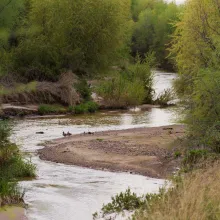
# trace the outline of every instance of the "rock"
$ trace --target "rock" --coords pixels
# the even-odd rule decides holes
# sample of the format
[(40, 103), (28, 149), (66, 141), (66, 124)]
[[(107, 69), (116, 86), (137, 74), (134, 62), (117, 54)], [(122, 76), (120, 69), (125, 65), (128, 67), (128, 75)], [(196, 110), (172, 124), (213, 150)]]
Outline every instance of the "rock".
[(44, 134), (44, 132), (36, 132), (36, 134)]

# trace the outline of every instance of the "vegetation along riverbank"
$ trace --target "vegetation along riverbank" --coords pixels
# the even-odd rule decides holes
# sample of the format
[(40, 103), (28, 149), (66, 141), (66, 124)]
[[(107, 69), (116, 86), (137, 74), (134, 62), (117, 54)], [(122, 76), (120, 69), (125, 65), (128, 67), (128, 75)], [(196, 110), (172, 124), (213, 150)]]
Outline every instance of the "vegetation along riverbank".
[[(112, 0), (108, 2), (98, 1), (94, 2), (90, 0), (73, 2), (69, 0), (64, 2), (56, 1), (49, 2), (45, 0), (42, 4), (37, 1), (21, 0), (14, 2), (9, 2), (5, 0), (1, 2), (0, 25), (2, 31), (0, 37), (0, 103), (19, 107), (21, 108), (10, 107), (3, 105), (1, 112), (2, 117), (13, 116), (23, 116), (29, 114), (49, 114), (91, 112), (84, 104), (88, 102), (94, 101), (102, 108), (124, 108), (145, 103), (154, 105), (152, 82), (153, 77), (151, 68), (156, 67), (174, 69), (171, 59), (167, 57), (169, 46), (165, 46), (171, 41), (170, 35), (175, 31), (169, 21), (177, 20), (180, 7), (173, 3), (147, 1), (145, 2), (133, 0), (131, 4), (126, 0), (120, 1)], [(151, 36), (147, 36), (145, 32), (145, 26), (153, 26)], [(157, 19), (163, 22), (162, 26), (156, 24)], [(152, 17), (152, 22), (146, 21), (147, 17)], [(91, 98), (92, 92), (97, 97), (96, 99)], [(60, 18), (55, 17), (58, 12)], [(80, 21), (79, 23), (70, 21)], [(154, 38), (155, 42), (150, 41)]]
[(125, 210), (135, 211), (131, 219), (140, 220), (146, 219), (151, 220), (172, 219), (187, 220), (185, 219), (195, 220), (199, 219), (204, 220), (220, 219), (220, 201), (219, 197), (220, 191), (217, 185), (219, 178), (219, 142), (219, 117), (220, 113), (219, 96), (219, 69), (220, 65), (219, 61), (220, 29), (219, 23), (220, 19), (219, 8), (220, 2), (208, 0), (188, 0), (185, 3), (180, 19), (175, 25), (176, 29), (173, 36), (172, 45), (170, 52), (173, 56), (180, 74), (179, 78), (175, 83), (175, 88), (184, 107), (183, 111), (186, 113), (184, 120), (186, 127), (186, 134), (182, 141), (182, 150), (176, 155), (182, 155), (182, 163), (180, 171), (171, 179), (172, 183), (172, 187), (162, 189), (158, 195), (154, 194), (143, 195), (142, 198), (128, 190), (113, 197), (111, 203), (104, 205), (100, 213), (94, 213), (94, 218), (101, 216), (107, 219), (113, 213), (119, 213)]
[[(62, 162), (99, 169), (104, 168), (115, 171), (122, 170), (158, 177), (165, 177), (178, 160), (181, 169), (174, 177), (169, 189), (164, 188), (158, 195), (147, 195), (139, 197), (128, 190), (113, 198), (112, 202), (103, 207), (101, 214), (108, 219), (108, 214), (125, 210), (135, 211), (133, 218), (140, 219), (220, 220), (220, 192), (217, 183), (219, 179), (220, 128), (220, 8), (220, 0), (186, 0), (182, 6), (173, 2), (169, 3), (163, 0), (75, 0), (15, 0), (1, 0), (0, 5), (0, 116), (3, 120), (9, 116), (23, 116), (29, 114), (78, 114), (95, 112), (99, 108), (124, 108), (146, 104), (155, 104), (165, 106), (173, 99), (171, 90), (164, 91), (160, 96), (155, 98), (152, 68), (161, 68), (180, 73), (174, 84), (174, 90), (185, 116), (182, 120), (184, 127), (178, 126), (137, 130), (100, 133), (93, 135), (75, 136), (57, 141), (39, 152), (42, 158), (58, 162)], [(24, 159), (17, 146), (9, 141), (10, 128), (7, 122), (0, 120), (0, 205), (23, 204), (23, 192), (19, 189), (17, 181), (25, 177), (35, 177), (35, 166)], [(169, 161), (169, 156), (177, 159)], [(117, 163), (112, 164), (112, 157)]]
[(10, 205), (16, 206), (25, 207), (24, 199), (24, 189), (18, 186), (18, 181), (25, 178), (35, 178), (35, 166), (29, 160), (24, 158), (20, 152), (18, 146), (17, 146), (9, 141), (10, 129), (10, 125), (5, 121), (0, 121), (0, 179), (0, 217), (4, 215), (6, 220), (10, 218), (6, 216), (10, 216), (12, 215), (16, 216), (20, 216), (24, 215), (24, 211), (21, 210), (23, 209), (6, 207), (6, 205), (12, 206)]

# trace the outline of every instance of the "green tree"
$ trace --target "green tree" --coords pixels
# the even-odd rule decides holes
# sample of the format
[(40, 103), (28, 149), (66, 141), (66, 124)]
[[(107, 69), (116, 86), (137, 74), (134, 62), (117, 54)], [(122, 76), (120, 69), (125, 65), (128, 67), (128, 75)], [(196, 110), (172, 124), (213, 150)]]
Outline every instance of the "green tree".
[(18, 16), (24, 6), (24, 0), (15, 0), (17, 1), (11, 0), (1, 0), (0, 5), (0, 49), (8, 43), (9, 37), (18, 20)]
[(171, 53), (175, 54), (175, 58), (180, 75), (180, 79), (176, 83), (177, 92), (182, 96), (180, 96), (186, 105), (187, 112), (186, 117), (186, 122), (189, 128), (189, 133), (196, 145), (209, 147), (216, 151), (220, 152), (220, 125), (219, 121), (220, 111), (219, 99), (220, 89), (220, 56), (219, 52), (220, 46), (220, 0), (187, 0), (183, 14), (180, 22), (176, 24), (176, 31), (173, 40), (173, 45), (171, 51)]
[(167, 3), (162, 0), (139, 0), (134, 9), (135, 17), (138, 13), (138, 19), (135, 25), (134, 29), (133, 40), (132, 53), (135, 55), (137, 52), (143, 55), (150, 51), (155, 51), (155, 56), (156, 54), (157, 61), (161, 67), (167, 68), (171, 67), (171, 62), (167, 57), (169, 53), (168, 49), (170, 45), (169, 44), (171, 40), (171, 35), (175, 30), (171, 22), (178, 20), (178, 15), (180, 11), (180, 7), (179, 7), (174, 3)]
[(36, 79), (42, 80), (47, 79), (55, 79), (63, 71), (69, 69), (74, 71), (83, 73), (100, 71), (119, 58), (129, 39), (129, 34), (132, 24), (130, 16), (130, 0), (124, 0), (120, 1), (114, 0), (107, 1), (99, 0), (74, 0), (58, 0), (54, 1), (46, 0), (41, 1), (35, 0), (31, 0), (32, 5), (27, 18), (22, 28), (20, 28), (21, 39), (18, 47), (10, 51), (12, 58), (12, 63), (10, 71), (17, 71), (29, 80)]
[(220, 45), (220, 0), (188, 0), (185, 5), (184, 12), (182, 15), (181, 21), (176, 24), (176, 29), (175, 34), (173, 40), (173, 45), (171, 51), (172, 54), (174, 54), (178, 69), (181, 76), (178, 85), (178, 90), (180, 94), (188, 94), (192, 93), (194, 79), (197, 75), (200, 69), (209, 67), (214, 68), (218, 68), (220, 61), (219, 57)]

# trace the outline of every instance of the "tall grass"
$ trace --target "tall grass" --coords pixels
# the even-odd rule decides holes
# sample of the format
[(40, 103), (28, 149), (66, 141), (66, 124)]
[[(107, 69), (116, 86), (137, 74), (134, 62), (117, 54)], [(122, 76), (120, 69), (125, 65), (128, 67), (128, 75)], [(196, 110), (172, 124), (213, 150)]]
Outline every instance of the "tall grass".
[(220, 173), (219, 171), (220, 167), (219, 162), (207, 168), (198, 170), (186, 175), (183, 179), (179, 179), (175, 186), (167, 192), (162, 194), (153, 200), (152, 200), (140, 210), (135, 213), (133, 219), (138, 220), (180, 220), (219, 220), (220, 218)]

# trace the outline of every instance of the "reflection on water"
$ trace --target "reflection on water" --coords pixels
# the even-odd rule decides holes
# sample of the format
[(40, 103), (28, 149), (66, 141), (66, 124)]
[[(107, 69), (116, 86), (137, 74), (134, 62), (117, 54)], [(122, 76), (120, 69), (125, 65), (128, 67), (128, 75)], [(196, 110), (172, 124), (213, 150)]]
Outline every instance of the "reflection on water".
[[(91, 220), (93, 213), (101, 208), (102, 204), (110, 201), (111, 196), (121, 191), (125, 191), (129, 187), (134, 191), (139, 194), (150, 192), (157, 192), (159, 188), (164, 184), (164, 180), (153, 179), (137, 175), (132, 175), (125, 173), (114, 173), (81, 168), (79, 167), (53, 163), (40, 160), (36, 154), (36, 150), (41, 148), (40, 143), (56, 138), (62, 137), (62, 131), (69, 131), (74, 134), (82, 133), (85, 131), (99, 131), (119, 129), (124, 129), (137, 127), (169, 125), (175, 123), (175, 115), (172, 108), (161, 109), (159, 108), (154, 108), (147, 111), (114, 111), (100, 112), (96, 114), (71, 117), (49, 118), (33, 119), (17, 120), (13, 131), (12, 140), (16, 141), (24, 152), (30, 152), (32, 156), (32, 162), (37, 165), (37, 172), (38, 178), (33, 181), (25, 181), (20, 184), (26, 188), (25, 201), (29, 206), (27, 210), (27, 215), (30, 220)], [(43, 130), (44, 134), (40, 135), (35, 133)]]

